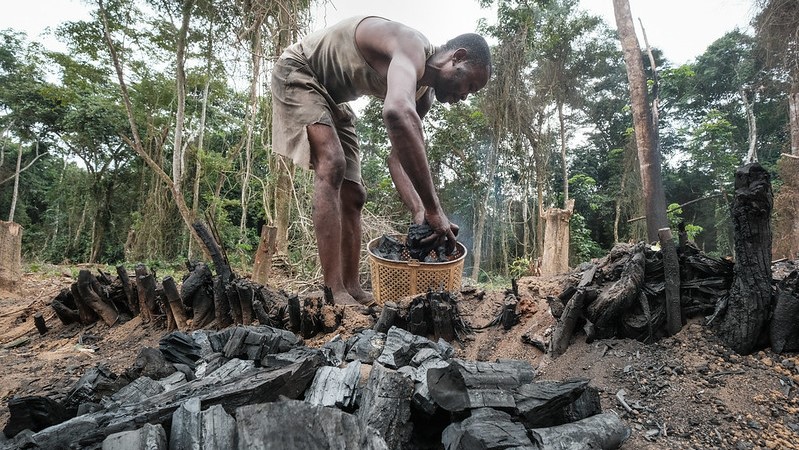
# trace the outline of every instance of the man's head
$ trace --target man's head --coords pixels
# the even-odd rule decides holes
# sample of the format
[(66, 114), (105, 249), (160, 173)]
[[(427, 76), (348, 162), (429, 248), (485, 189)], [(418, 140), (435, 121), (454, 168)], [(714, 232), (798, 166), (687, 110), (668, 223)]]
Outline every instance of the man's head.
[(454, 103), (461, 100), (465, 100), (468, 95), (477, 91), (486, 85), (490, 77), (492, 69), (490, 50), (488, 44), (482, 36), (472, 33), (467, 33), (456, 37), (444, 44), (440, 50), (447, 58), (445, 66), (440, 70), (433, 86), (437, 100), (441, 102)]

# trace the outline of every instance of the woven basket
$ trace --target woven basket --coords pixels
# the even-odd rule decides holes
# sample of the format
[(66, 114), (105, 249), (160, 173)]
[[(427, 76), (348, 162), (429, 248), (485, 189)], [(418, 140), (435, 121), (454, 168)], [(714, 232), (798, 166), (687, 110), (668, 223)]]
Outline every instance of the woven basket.
[[(421, 262), (413, 259), (406, 261), (396, 261), (383, 258), (374, 254), (373, 249), (378, 246), (380, 237), (369, 242), (367, 247), (373, 294), (376, 301), (380, 304), (390, 301), (395, 301), (406, 296), (427, 292), (428, 289), (454, 291), (460, 290), (461, 285), (463, 268), (467, 250), (459, 241), (457, 244), (460, 256), (456, 259), (448, 262), (432, 263)], [(406, 236), (392, 236), (404, 242)]]

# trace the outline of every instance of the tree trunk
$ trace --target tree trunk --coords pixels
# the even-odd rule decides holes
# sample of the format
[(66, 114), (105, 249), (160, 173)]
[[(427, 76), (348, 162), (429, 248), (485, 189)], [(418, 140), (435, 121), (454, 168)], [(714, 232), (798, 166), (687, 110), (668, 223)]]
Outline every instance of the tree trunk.
[(18, 197), (20, 172), (22, 155), (22, 147), (18, 145), (18, 153), (17, 157), (15, 173), (14, 178), (14, 184), (8, 222), (13, 222), (15, 213), (16, 205)]
[(566, 157), (566, 145), (565, 118), (563, 112), (563, 103), (559, 101), (557, 105), (559, 125), (560, 141), (560, 151), (562, 163), (563, 190), (564, 202), (563, 204), (565, 209), (568, 209), (569, 192), (568, 179), (568, 169)]
[(552, 275), (567, 272), (569, 267), (569, 226), (570, 218), (573, 213), (574, 203), (573, 199), (566, 203), (567, 209), (551, 208), (544, 213), (546, 223), (543, 254), (542, 256), (541, 275)]
[(789, 108), (789, 117), (791, 140), (791, 155), (799, 157), (799, 79), (794, 78), (794, 80), (791, 86), (791, 91), (788, 96)]
[(735, 351), (742, 354), (748, 354), (754, 351), (762, 331), (766, 329), (767, 320), (771, 317), (772, 304), (771, 299), (771, 250), (772, 238), (770, 226), (770, 218), (772, 207), (772, 195), (769, 172), (756, 163), (744, 165), (735, 172), (735, 197), (732, 210), (736, 261), (734, 268), (734, 278), (726, 314), (719, 330), (722, 340)]
[(272, 226), (264, 225), (262, 229), (258, 247), (256, 251), (255, 260), (253, 268), (252, 280), (262, 285), (267, 285), (269, 280), (272, 258), (276, 250), (277, 228)]
[[(168, 187), (172, 194), (181, 216), (190, 233), (197, 243), (202, 241), (192, 227), (192, 219), (191, 212), (186, 204), (179, 187), (147, 153), (144, 148), (135, 118), (133, 107), (125, 80), (122, 65), (114, 43), (111, 37), (104, 4), (104, 0), (98, 0), (98, 9), (102, 24), (103, 36), (116, 72), (133, 139), (123, 136), (122, 138), (145, 162)], [(210, 260), (210, 256), (206, 251), (205, 256)]]
[(14, 289), (20, 279), (22, 274), (21, 259), (21, 246), (22, 228), (18, 223), (0, 221), (0, 287), (7, 289)]
[(656, 130), (653, 129), (651, 112), (647, 99), (647, 80), (644, 72), (641, 51), (635, 32), (628, 0), (613, 0), (617, 26), (622, 47), (628, 76), (636, 142), (638, 151), (645, 204), (648, 242), (652, 242), (658, 240), (658, 230), (668, 225), (666, 216), (665, 197), (662, 181), (661, 170), (661, 158), (657, 148)]
[(667, 323), (667, 331), (669, 335), (674, 335), (678, 333), (682, 327), (682, 316), (680, 292), (680, 274), (678, 257), (670, 228), (662, 228), (659, 233), (664, 270), (665, 286), (665, 295)]

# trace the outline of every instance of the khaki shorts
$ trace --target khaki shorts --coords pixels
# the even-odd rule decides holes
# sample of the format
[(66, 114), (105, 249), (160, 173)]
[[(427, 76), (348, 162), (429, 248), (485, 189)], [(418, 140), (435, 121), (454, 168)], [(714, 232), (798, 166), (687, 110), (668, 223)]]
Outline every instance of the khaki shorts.
[(336, 104), (326, 89), (317, 79), (306, 63), (284, 54), (278, 60), (273, 70), (271, 84), (273, 108), (272, 124), (273, 140), (272, 151), (292, 159), (295, 164), (305, 168), (313, 168), (310, 161), (310, 146), (307, 134), (307, 126), (318, 123), (333, 127), (336, 131), (342, 146), (346, 162), (345, 179), (361, 184), (361, 174), (360, 151), (354, 123), (355, 115), (348, 103)]

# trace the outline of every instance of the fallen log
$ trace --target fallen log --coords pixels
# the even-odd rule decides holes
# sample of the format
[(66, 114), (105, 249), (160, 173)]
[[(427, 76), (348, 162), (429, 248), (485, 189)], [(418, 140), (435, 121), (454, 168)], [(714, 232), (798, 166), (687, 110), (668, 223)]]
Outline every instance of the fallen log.
[(444, 447), (448, 450), (470, 450), (474, 449), (489, 450), (522, 449), (534, 449), (526, 430), (521, 424), (512, 421), (511, 416), (507, 413), (489, 408), (480, 408), (472, 411), (469, 417), (460, 422), (452, 423), (444, 429), (441, 440)]
[(624, 266), (620, 279), (607, 288), (602, 290), (596, 300), (590, 303), (586, 309), (586, 318), (598, 328), (612, 328), (617, 325), (624, 311), (636, 300), (644, 280), (644, 270), (646, 259), (644, 253), (644, 245), (642, 243), (635, 246), (632, 256)]
[(356, 417), (337, 409), (315, 406), (299, 401), (288, 400), (279, 402), (247, 405), (236, 410), (236, 417), (239, 448), (246, 449), (313, 449), (368, 450), (387, 450), (386, 443), (373, 429), (361, 426)]
[(529, 430), (534, 442), (541, 450), (574, 450), (597, 449), (610, 450), (619, 448), (630, 436), (632, 430), (614, 413), (603, 413), (576, 422), (547, 428), (537, 428)]
[(514, 389), (513, 394), (516, 405), (515, 413), (523, 418), (526, 428), (548, 427), (566, 423), (567, 411), (568, 407), (584, 393), (590, 380), (581, 379), (561, 382), (555, 381), (542, 381), (524, 384)]
[(532, 381), (534, 376), (534, 370), (529, 364), (522, 361), (489, 363), (459, 360), (452, 360), (448, 366), (443, 368), (432, 368), (427, 371), (428, 385), (431, 396), (440, 407), (448, 411), (459, 411), (483, 407), (514, 408), (516, 405), (512, 390)]
[(563, 354), (569, 346), (572, 337), (578, 320), (582, 317), (584, 306), (585, 290), (580, 288), (567, 303), (560, 318), (556, 324), (551, 337), (550, 346), (550, 352), (555, 357)]

